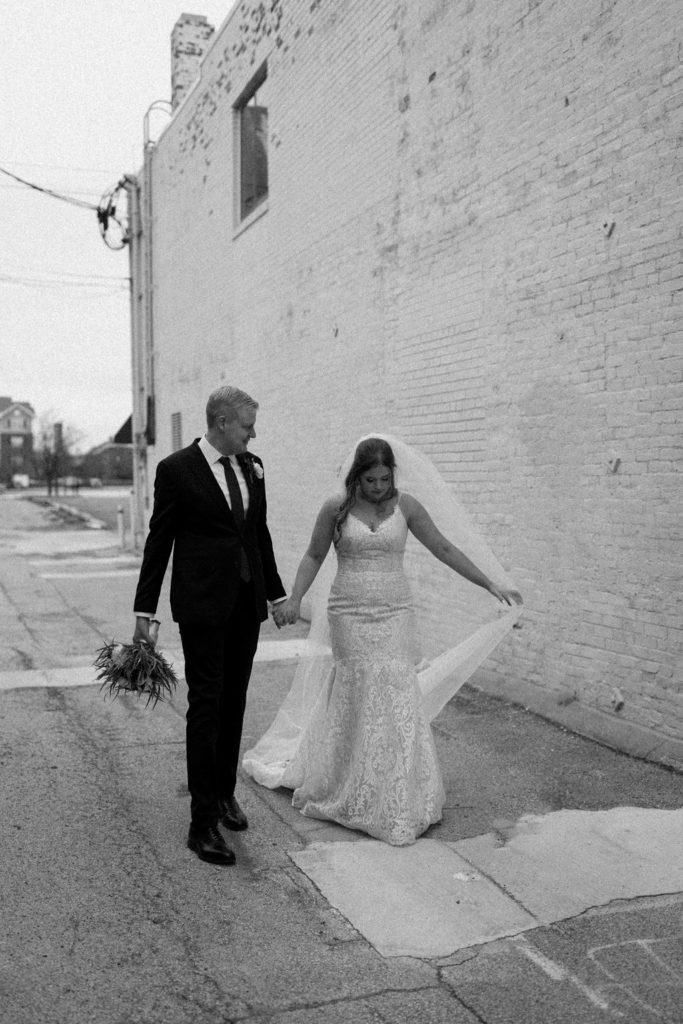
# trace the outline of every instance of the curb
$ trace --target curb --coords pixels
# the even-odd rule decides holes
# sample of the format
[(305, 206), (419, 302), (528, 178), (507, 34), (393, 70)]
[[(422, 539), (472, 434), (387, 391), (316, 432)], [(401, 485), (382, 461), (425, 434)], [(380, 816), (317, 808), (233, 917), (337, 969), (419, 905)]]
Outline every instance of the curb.
[(492, 680), (480, 678), (468, 681), (472, 688), (507, 703), (523, 707), (528, 712), (578, 735), (591, 740), (611, 749), (671, 770), (677, 773), (683, 773), (683, 740), (665, 736), (629, 720), (618, 719), (597, 708), (586, 705), (577, 700), (567, 705), (557, 704), (557, 694), (547, 694), (532, 684), (522, 681), (498, 683)]
[(49, 508), (64, 516), (80, 521), (87, 529), (102, 530), (108, 529), (107, 524), (91, 515), (81, 510), (69, 505), (53, 501), (52, 499), (35, 496), (28, 496), (28, 500), (42, 507)]

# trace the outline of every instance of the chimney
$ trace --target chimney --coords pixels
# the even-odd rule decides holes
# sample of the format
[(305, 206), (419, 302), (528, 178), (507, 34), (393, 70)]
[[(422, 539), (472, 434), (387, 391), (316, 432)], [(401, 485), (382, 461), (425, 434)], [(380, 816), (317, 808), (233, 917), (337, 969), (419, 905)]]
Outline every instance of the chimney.
[(215, 30), (208, 22), (205, 16), (182, 13), (178, 19), (171, 34), (171, 72), (172, 110), (176, 110), (199, 76), (202, 59), (207, 50)]

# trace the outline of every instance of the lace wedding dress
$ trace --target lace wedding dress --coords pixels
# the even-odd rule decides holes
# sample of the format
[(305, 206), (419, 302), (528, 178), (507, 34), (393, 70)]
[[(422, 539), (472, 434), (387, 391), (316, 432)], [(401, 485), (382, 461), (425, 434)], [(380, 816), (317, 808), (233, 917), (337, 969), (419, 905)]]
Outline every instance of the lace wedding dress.
[(399, 503), (390, 517), (381, 522), (375, 531), (351, 513), (345, 520), (337, 547), (338, 569), (329, 597), (328, 614), (334, 668), (321, 692), (297, 752), (290, 765), (285, 784), (294, 789), (293, 804), (306, 816), (331, 820), (397, 846), (410, 843), (440, 817), (445, 796), (431, 730), (424, 711), (416, 673), (417, 654), (414, 614), (402, 562), (408, 529)]
[[(312, 619), (306, 652), (298, 664), (293, 683), (270, 728), (242, 758), (245, 772), (267, 788), (285, 787), (293, 790), (293, 804), (306, 816), (335, 821), (397, 846), (410, 843), (440, 818), (445, 795), (429, 723), (510, 631), (522, 609), (502, 607), (488, 594), (443, 565), (413, 539), (405, 550), (408, 528), (399, 501), (392, 515), (374, 532), (350, 511), (343, 525), (335, 556), (328, 555), (312, 589)], [(493, 579), (510, 587), (512, 583), (432, 463), (413, 448), (390, 436), (373, 434), (389, 440), (397, 458), (397, 486), (422, 501), (444, 534)], [(350, 451), (337, 477), (343, 481), (354, 453)]]

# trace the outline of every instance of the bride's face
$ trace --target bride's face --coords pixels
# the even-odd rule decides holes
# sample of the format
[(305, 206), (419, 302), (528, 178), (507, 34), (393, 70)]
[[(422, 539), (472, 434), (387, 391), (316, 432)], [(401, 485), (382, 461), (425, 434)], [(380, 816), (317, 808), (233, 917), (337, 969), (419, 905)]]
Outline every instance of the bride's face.
[(391, 472), (389, 468), (383, 465), (379, 465), (372, 468), (361, 474), (359, 480), (361, 497), (366, 500), (373, 503), (381, 502), (388, 494), (391, 488)]

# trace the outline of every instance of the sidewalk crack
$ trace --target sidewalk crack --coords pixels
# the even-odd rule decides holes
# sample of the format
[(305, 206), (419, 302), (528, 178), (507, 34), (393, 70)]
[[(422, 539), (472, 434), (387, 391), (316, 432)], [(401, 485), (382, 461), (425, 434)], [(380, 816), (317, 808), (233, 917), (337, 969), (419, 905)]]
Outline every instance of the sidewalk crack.
[(558, 926), (566, 922), (572, 922), (592, 913), (607, 913), (621, 907), (625, 910), (629, 905), (640, 903), (644, 900), (664, 899), (668, 897), (683, 897), (682, 889), (658, 893), (645, 893), (632, 896), (616, 897), (603, 904), (596, 904), (585, 908), (581, 911), (553, 922), (548, 922), (547, 927)]

